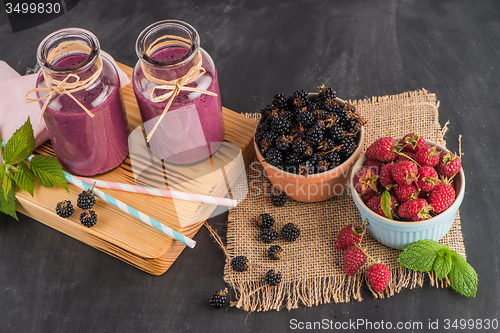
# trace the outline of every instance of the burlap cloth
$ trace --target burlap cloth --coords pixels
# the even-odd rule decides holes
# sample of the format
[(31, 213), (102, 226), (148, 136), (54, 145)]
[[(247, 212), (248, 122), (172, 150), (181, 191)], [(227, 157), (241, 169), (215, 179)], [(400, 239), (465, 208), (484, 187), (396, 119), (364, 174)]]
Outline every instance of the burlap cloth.
[[(311, 306), (333, 302), (362, 301), (361, 288), (369, 288), (366, 279), (367, 262), (356, 275), (349, 277), (343, 271), (343, 253), (334, 247), (335, 237), (344, 225), (361, 222), (359, 213), (349, 193), (318, 203), (303, 203), (289, 199), (284, 207), (275, 207), (270, 201), (269, 194), (270, 182), (256, 159), (247, 170), (248, 195), (238, 206), (229, 213), (227, 233), (226, 262), (223, 279), (234, 289), (237, 299), (230, 304), (248, 311), (261, 311), (297, 308), (300, 304)], [(434, 94), (423, 89), (396, 95), (371, 98), (352, 102), (367, 121), (365, 133), (365, 148), (378, 138), (390, 132), (393, 137), (403, 136), (409, 132), (416, 132), (433, 141), (439, 131), (438, 142), (443, 145), (446, 128), (441, 128), (438, 119), (439, 102)], [(375, 297), (382, 298), (392, 296), (403, 288), (413, 288), (422, 286), (426, 277), (434, 287), (448, 287), (448, 280), (439, 281), (431, 274), (413, 272), (403, 267), (396, 261), (401, 251), (389, 248), (377, 242), (368, 233), (363, 243), (369, 254), (387, 264), (392, 271), (392, 278), (386, 290), (381, 294), (370, 289)], [(255, 221), (259, 213), (269, 212), (276, 220), (276, 229), (280, 230), (285, 223), (294, 222), (300, 225), (301, 235), (295, 243), (290, 243), (280, 237), (274, 243), (284, 248), (285, 259), (277, 261), (268, 259), (267, 250), (271, 244), (262, 243)], [(466, 257), (459, 217), (458, 215), (451, 230), (440, 242)], [(230, 265), (231, 257), (245, 255), (252, 264), (247, 272), (234, 272)], [(282, 272), (282, 282), (277, 286), (270, 286), (265, 283), (263, 277), (270, 268)], [(247, 114), (256, 120), (261, 114)]]

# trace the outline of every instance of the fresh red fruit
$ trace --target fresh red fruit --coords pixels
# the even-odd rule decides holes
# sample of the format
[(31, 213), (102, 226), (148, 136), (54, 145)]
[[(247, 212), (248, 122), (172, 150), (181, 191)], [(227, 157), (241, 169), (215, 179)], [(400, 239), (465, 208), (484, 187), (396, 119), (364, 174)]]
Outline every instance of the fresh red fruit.
[(355, 246), (351, 246), (345, 250), (343, 262), (344, 262), (344, 270), (347, 275), (353, 275), (357, 273), (359, 269), (365, 264), (366, 260), (366, 256), (361, 249)]
[(397, 196), (398, 201), (403, 203), (409, 200), (417, 198), (419, 192), (417, 187), (413, 184), (402, 184), (394, 187), (394, 191), (396, 198)]
[(364, 163), (363, 167), (366, 168), (370, 170), (372, 175), (379, 175), (382, 168), (384, 164), (383, 162), (378, 160), (373, 159), (369, 159)]
[(373, 289), (378, 292), (382, 292), (387, 286), (389, 282), (391, 277), (391, 273), (388, 267), (385, 264), (377, 263), (369, 267), (367, 271), (367, 277), (370, 284)]
[[(381, 207), (381, 201), (382, 195), (377, 195), (379, 196), (375, 196), (369, 200), (366, 204), (373, 212), (384, 217), (387, 217), (383, 211)], [(394, 195), (390, 195), (391, 200), (390, 205), (390, 209), (391, 215), (395, 216), (395, 207), (398, 203), (397, 199)]]
[(431, 209), (432, 211), (432, 206), (429, 205), (426, 200), (421, 198), (416, 199), (412, 199), (401, 204), (398, 209), (398, 213), (400, 217), (408, 219), (412, 221), (421, 221), (432, 217), (429, 213)]
[(354, 245), (354, 243), (361, 243), (363, 238), (364, 231), (364, 227), (355, 227), (351, 224), (342, 228), (339, 233), (336, 240), (335, 245), (336, 249), (345, 250), (349, 247)]
[(398, 156), (397, 152), (400, 148), (397, 143), (395, 139), (391, 137), (381, 137), (371, 144), (367, 149), (366, 154), (369, 159), (375, 159), (384, 162), (390, 162), (394, 160)]
[(409, 161), (402, 161), (395, 164), (391, 171), (393, 177), (395, 181), (399, 184), (410, 184), (417, 180), (418, 169), (417, 165), (413, 162)]
[(434, 212), (440, 213), (447, 209), (454, 202), (455, 198), (455, 191), (454, 187), (449, 184), (449, 180), (445, 180), (439, 183), (430, 191), (428, 200), (429, 204), (433, 207)]
[(396, 183), (393, 177), (392, 176), (392, 169), (394, 165), (393, 163), (388, 163), (383, 166), (380, 172), (379, 181), (382, 186), (395, 185)]
[(362, 195), (366, 193), (370, 190), (376, 191), (377, 189), (378, 180), (379, 176), (372, 173), (371, 169), (363, 167), (355, 174), (354, 179), (354, 184), (357, 191), (359, 193)]
[(438, 174), (434, 168), (426, 165), (427, 166), (423, 166), (418, 169), (418, 175), (417, 186), (421, 191), (428, 192), (434, 188), (434, 187), (438, 181)]
[(409, 152), (416, 153), (424, 144), (425, 146), (425, 139), (421, 136), (419, 134), (413, 133), (409, 133), (403, 137), (401, 141), (402, 141), (404, 151)]
[(440, 159), (439, 154), (439, 153), (436, 149), (436, 147), (432, 147), (426, 144), (420, 148), (416, 154), (415, 159), (416, 162), (421, 166), (427, 165), (430, 166), (435, 167), (438, 163)]
[(436, 167), (436, 170), (443, 176), (447, 178), (451, 178), (454, 175), (458, 174), (460, 170), (461, 166), (461, 158), (456, 155), (448, 152), (444, 154), (441, 154), (440, 160)]
[(375, 196), (376, 196), (376, 193), (372, 190), (371, 190), (366, 193), (362, 194), (361, 197), (364, 203), (366, 204), (369, 200)]
[(410, 152), (404, 151), (406, 152), (401, 153), (395, 161), (397, 162), (395, 163), (402, 161), (415, 161), (416, 155), (416, 153)]

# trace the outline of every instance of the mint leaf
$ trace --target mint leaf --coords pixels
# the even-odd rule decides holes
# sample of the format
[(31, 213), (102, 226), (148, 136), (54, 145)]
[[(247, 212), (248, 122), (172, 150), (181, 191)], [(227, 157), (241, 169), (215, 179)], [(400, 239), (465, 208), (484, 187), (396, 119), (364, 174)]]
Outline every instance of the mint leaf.
[(381, 198), (381, 203), (380, 203), (382, 211), (383, 211), (387, 218), (392, 220), (393, 218), (391, 212), (390, 206), (391, 202), (391, 198), (389, 192), (390, 191), (384, 191)]
[(18, 165), (18, 169), (15, 173), (14, 176), (14, 180), (20, 187), (28, 192), (33, 196), (35, 185), (36, 180), (34, 175), (30, 169), (28, 167), (24, 161), (20, 161)]
[(35, 147), (35, 141), (33, 129), (31, 124), (29, 116), (24, 125), (19, 128), (16, 131), (8, 141), (5, 146), (3, 153), (3, 158), (6, 163), (12, 165), (16, 164), (25, 159), (32, 153)]
[(451, 259), (452, 261), (452, 267), (448, 275), (450, 282), (451, 287), (458, 292), (463, 295), (469, 297), (475, 297), (476, 295), (478, 280), (477, 274), (472, 266), (469, 265), (461, 255), (454, 251), (452, 251)]
[(56, 158), (49, 156), (42, 155), (38, 155), (31, 158), (30, 168), (33, 173), (36, 177), (42, 186), (51, 188), (55, 185), (59, 185), (66, 189), (69, 192), (63, 170)]
[(425, 239), (413, 243), (406, 247), (400, 254), (398, 258), (398, 262), (402, 265), (408, 268), (416, 271), (425, 272), (431, 271), (435, 262), (438, 256), (439, 251), (443, 249), (447, 249), (448, 247), (435, 241), (427, 239)]
[(3, 190), (4, 189), (0, 188), (0, 211), (9, 215), (18, 220), (18, 219), (15, 208), (15, 202), (16, 198), (15, 196), (14, 189), (12, 189), (5, 195)]
[(437, 258), (434, 263), (433, 268), (437, 278), (439, 279), (443, 279), (450, 271), (452, 267), (452, 259), (453, 251), (448, 248), (439, 251), (438, 254)]

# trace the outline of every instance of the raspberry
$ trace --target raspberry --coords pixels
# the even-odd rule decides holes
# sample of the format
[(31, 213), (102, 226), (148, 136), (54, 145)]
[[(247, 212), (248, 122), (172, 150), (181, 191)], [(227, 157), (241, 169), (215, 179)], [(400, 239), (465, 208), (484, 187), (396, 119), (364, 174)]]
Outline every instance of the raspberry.
[(399, 184), (410, 184), (417, 179), (418, 169), (417, 165), (413, 162), (409, 161), (402, 161), (395, 164), (391, 171), (392, 176), (395, 181)]
[[(382, 195), (377, 195), (379, 196), (375, 196), (369, 200), (366, 204), (371, 210), (380, 215), (384, 217), (387, 217), (383, 211), (381, 207), (381, 199)], [(390, 209), (391, 215), (395, 216), (395, 207), (398, 203), (397, 199), (394, 195), (390, 195), (391, 200), (390, 205)]]
[(286, 223), (288, 224), (284, 225), (281, 231), (282, 234), (285, 239), (291, 242), (293, 242), (299, 237), (300, 233), (300, 231), (297, 226), (293, 223)]
[(402, 184), (394, 187), (394, 192), (399, 202), (403, 203), (411, 199), (417, 198), (418, 194), (418, 189), (415, 185), (411, 184)]
[(344, 261), (344, 270), (347, 275), (352, 275), (356, 274), (361, 267), (365, 264), (366, 260), (366, 255), (362, 250), (355, 246), (351, 246), (345, 249), (343, 263)]
[(433, 207), (434, 212), (440, 213), (447, 209), (454, 202), (455, 198), (455, 189), (447, 182), (450, 182), (446, 180), (438, 184), (430, 191), (428, 200), (430, 205)]
[(278, 245), (272, 245), (268, 250), (268, 255), (270, 259), (274, 260), (278, 260), (282, 258), (283, 254), (283, 249)]
[(409, 152), (416, 153), (424, 144), (425, 146), (425, 139), (418, 134), (414, 133), (409, 133), (402, 138), (403, 150)]
[(390, 137), (383, 137), (378, 139), (367, 148), (366, 154), (369, 159), (374, 159), (379, 160), (383, 162), (390, 162), (396, 159), (397, 155), (398, 147), (394, 138)]
[(271, 268), (265, 275), (265, 279), (266, 283), (270, 285), (275, 286), (281, 282), (281, 272), (272, 270)]
[(402, 161), (415, 161), (416, 155), (416, 153), (410, 152), (404, 151), (406, 152), (400, 153), (400, 154), (395, 161), (396, 163)]
[(216, 309), (220, 309), (220, 308), (224, 307), (225, 304), (227, 299), (227, 289), (213, 293), (209, 298), (209, 301), (210, 305)]
[(370, 170), (372, 175), (380, 175), (380, 172), (384, 164), (382, 161), (372, 159), (368, 159), (364, 164), (363, 167), (366, 168)]
[(272, 228), (262, 228), (260, 232), (260, 237), (264, 243), (271, 243), (277, 239), (277, 233), (274, 228), (270, 227)]
[(436, 171), (433, 167), (429, 166), (423, 166), (418, 169), (418, 175), (417, 186), (421, 191), (428, 192), (434, 188), (434, 187), (438, 181), (438, 175)]
[(374, 191), (371, 190), (361, 196), (362, 199), (365, 204), (372, 198), (377, 195), (376, 194)]
[(388, 267), (385, 264), (377, 263), (369, 267), (367, 271), (367, 277), (373, 289), (378, 292), (382, 292), (387, 286), (389, 282), (391, 277), (391, 273)]
[(80, 215), (80, 223), (89, 228), (93, 226), (97, 223), (97, 217), (96, 213), (92, 210), (84, 210)]
[(388, 163), (383, 166), (380, 172), (380, 174), (379, 181), (382, 186), (387, 186), (397, 184), (392, 176), (392, 169), (395, 165), (392, 163)]
[(456, 155), (452, 153), (447, 152), (447, 153), (441, 155), (440, 160), (436, 167), (437, 170), (443, 177), (450, 178), (454, 175), (458, 174), (460, 170), (461, 166), (461, 158)]
[(412, 221), (421, 221), (432, 217), (429, 214), (430, 210), (432, 210), (432, 206), (429, 205), (426, 200), (421, 198), (409, 200), (399, 206), (398, 213), (400, 217), (408, 219)]
[(354, 245), (354, 243), (361, 243), (362, 241), (365, 229), (364, 226), (358, 227), (354, 227), (351, 223), (341, 229), (337, 237), (335, 244), (336, 249), (345, 250), (349, 247)]
[(372, 173), (370, 169), (363, 167), (356, 174), (354, 178), (354, 184), (357, 191), (359, 193), (362, 195), (366, 193), (370, 190), (377, 191), (377, 185), (379, 176)]
[(66, 218), (72, 215), (74, 211), (74, 208), (70, 200), (65, 200), (58, 203), (57, 204), (55, 209), (57, 214), (62, 217), (65, 218)]
[(96, 202), (94, 193), (93, 188), (85, 191), (82, 191), (78, 196), (77, 202), (77, 206), (82, 209), (91, 209)]
[(262, 228), (269, 228), (273, 226), (275, 222), (274, 218), (269, 214), (267, 213), (264, 213), (260, 214), (257, 220), (257, 226), (261, 227)]
[(241, 272), (246, 271), (248, 268), (248, 261), (247, 257), (243, 256), (235, 256), (231, 261), (231, 266), (234, 271)]
[(435, 167), (438, 163), (440, 159), (439, 153), (436, 149), (436, 147), (432, 147), (428, 145), (425, 145), (420, 148), (416, 154), (415, 159), (416, 162), (421, 166), (427, 165), (430, 166)]

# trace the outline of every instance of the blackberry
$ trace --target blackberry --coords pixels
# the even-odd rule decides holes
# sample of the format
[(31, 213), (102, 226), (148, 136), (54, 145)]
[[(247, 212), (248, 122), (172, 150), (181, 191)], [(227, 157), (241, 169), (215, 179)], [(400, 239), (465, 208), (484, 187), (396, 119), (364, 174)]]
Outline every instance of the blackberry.
[(351, 156), (354, 151), (356, 147), (355, 138), (352, 136), (346, 136), (341, 142), (342, 146), (339, 152), (339, 154), (342, 159), (346, 159), (350, 156)]
[(300, 231), (297, 226), (293, 223), (286, 223), (288, 224), (284, 225), (281, 231), (283, 237), (287, 240), (291, 242), (293, 242), (299, 237), (300, 233)]
[(276, 148), (270, 148), (267, 150), (266, 157), (266, 162), (268, 162), (268, 163), (278, 167), (282, 165), (283, 159), (282, 153)]
[(288, 133), (290, 129), (290, 121), (284, 117), (277, 117), (272, 120), (271, 124), (271, 128), (274, 133), (278, 135), (287, 134), (289, 134)]
[(333, 126), (329, 128), (328, 129), (326, 133), (328, 134), (326, 134), (331, 140), (338, 141), (336, 140), (341, 140), (344, 135), (343, 130), (341, 127), (337, 126)]
[(328, 151), (332, 150), (335, 146), (335, 142), (331, 139), (329, 138), (327, 138), (320, 142), (317, 149), (320, 151)]
[(291, 136), (281, 135), (276, 140), (275, 145), (277, 149), (283, 152), (287, 151), (289, 148), (293, 139)]
[(299, 164), (302, 160), (302, 155), (300, 155), (294, 152), (290, 152), (285, 158), (285, 163), (284, 163), (286, 167), (290, 166), (294, 166)]
[(296, 90), (292, 95), (293, 105), (297, 107), (301, 107), (306, 106), (309, 104), (309, 97), (308, 93), (303, 90)]
[(262, 228), (269, 228), (273, 226), (275, 222), (274, 218), (269, 214), (267, 213), (263, 213), (261, 214), (260, 214), (257, 221), (257, 225)]
[(298, 138), (294, 140), (292, 144), (292, 150), (299, 155), (303, 155), (305, 151), (307, 146), (305, 142), (300, 138)]
[(344, 128), (347, 132), (352, 133), (357, 133), (358, 131), (358, 122), (355, 120), (357, 119), (347, 119), (345, 123), (344, 124)]
[(287, 106), (287, 99), (283, 93), (277, 93), (273, 98), (272, 104), (274, 108), (283, 109)]
[(284, 206), (286, 202), (286, 193), (285, 195), (282, 191), (275, 189), (274, 188), (272, 194), (271, 198), (271, 202), (276, 206)]
[(305, 160), (303, 163), (299, 164), (299, 174), (305, 176), (315, 173), (314, 166), (311, 162), (310, 160)]
[(265, 282), (270, 285), (275, 286), (281, 282), (281, 272), (272, 270), (271, 268), (265, 275)]
[(78, 207), (85, 210), (88, 209), (92, 208), (93, 206), (96, 202), (93, 189), (94, 188), (83, 191), (78, 195), (77, 204)]
[(265, 153), (268, 149), (272, 148), (277, 137), (278, 136), (271, 132), (267, 132), (262, 135), (262, 138), (259, 145), (262, 153)]
[(314, 111), (313, 114), (314, 118), (318, 120), (323, 120), (330, 116), (329, 112), (322, 108)]
[(72, 215), (74, 211), (74, 208), (70, 200), (65, 200), (58, 203), (57, 204), (55, 210), (58, 215), (64, 218), (66, 218)]
[(271, 243), (277, 239), (277, 233), (275, 229), (271, 227), (269, 228), (262, 228), (260, 232), (260, 237), (264, 243)]
[(89, 228), (94, 226), (97, 222), (97, 217), (96, 213), (92, 210), (84, 210), (80, 215), (80, 223)]
[(324, 85), (319, 88), (319, 92), (318, 97), (320, 100), (335, 99), (336, 95), (336, 92), (332, 90), (333, 89), (329, 87), (325, 87)]
[(268, 250), (268, 255), (270, 259), (274, 260), (278, 260), (282, 258), (283, 254), (283, 249), (278, 245), (272, 245)]
[(347, 112), (344, 108), (340, 108), (335, 112), (335, 116), (337, 119), (337, 125), (342, 126), (342, 128), (347, 120)]
[(210, 305), (216, 309), (220, 309), (220, 308), (224, 307), (225, 304), (227, 299), (227, 288), (224, 290), (222, 290), (214, 293), (209, 297), (209, 301)]
[(324, 160), (329, 163), (329, 169), (331, 169), (341, 164), (341, 159), (338, 153), (334, 152), (329, 152), (324, 156)]
[(322, 172), (328, 171), (330, 169), (329, 166), (330, 163), (324, 160), (320, 160), (318, 163), (317, 170), (319, 173)]
[(301, 111), (298, 116), (298, 120), (302, 125), (303, 126), (307, 128), (311, 127), (315, 122), (315, 118), (312, 112), (311, 112), (307, 110), (305, 111)]
[(231, 261), (231, 265), (233, 270), (238, 272), (242, 272), (247, 270), (248, 268), (248, 261), (247, 257), (243, 256), (235, 256)]
[(324, 131), (319, 124), (316, 124), (307, 130), (306, 135), (306, 139), (309, 140), (310, 144), (313, 146), (317, 146), (322, 139), (324, 134)]
[(268, 117), (271, 113), (273, 109), (271, 105), (270, 107), (269, 105), (267, 106), (263, 109), (260, 110), (261, 115), (264, 119)]

